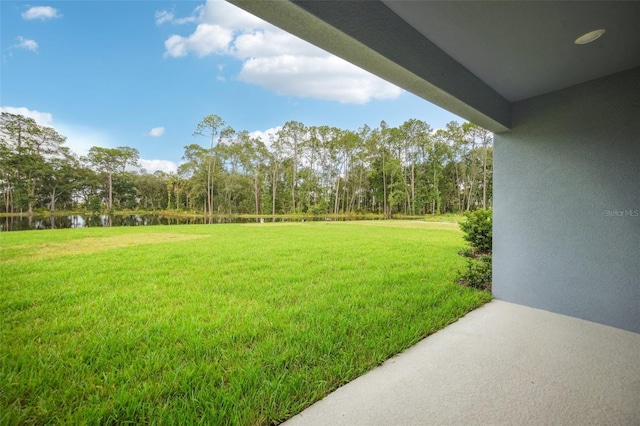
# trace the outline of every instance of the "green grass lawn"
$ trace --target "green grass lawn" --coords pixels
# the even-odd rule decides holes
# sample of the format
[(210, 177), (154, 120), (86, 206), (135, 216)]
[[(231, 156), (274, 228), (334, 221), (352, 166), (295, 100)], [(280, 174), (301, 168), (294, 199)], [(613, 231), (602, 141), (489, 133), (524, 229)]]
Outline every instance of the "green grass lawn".
[(456, 224), (394, 221), (323, 222), (98, 228), (0, 233), (0, 424), (49, 423), (273, 424), (285, 420), (324, 396), (489, 300), (491, 295), (453, 284), (455, 273), (465, 262), (457, 253), (465, 244)]

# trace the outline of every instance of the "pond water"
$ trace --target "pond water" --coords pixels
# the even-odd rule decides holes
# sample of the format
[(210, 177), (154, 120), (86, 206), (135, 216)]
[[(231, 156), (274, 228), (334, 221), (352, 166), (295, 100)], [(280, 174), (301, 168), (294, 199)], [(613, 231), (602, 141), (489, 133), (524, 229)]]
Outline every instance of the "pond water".
[(22, 216), (0, 218), (0, 232), (5, 231), (35, 230), (50, 229), (76, 228), (97, 227), (130, 226), (167, 225), (188, 224), (233, 223), (278, 222), (339, 220), (361, 220), (366, 218), (351, 217), (326, 219), (322, 217), (306, 218), (292, 217), (264, 218), (265, 219), (226, 217), (214, 217), (211, 222), (209, 218), (201, 217), (173, 217), (154, 214), (143, 214), (139, 215), (66, 215), (62, 216), (54, 215), (45, 217), (36, 215), (30, 216), (26, 215)]

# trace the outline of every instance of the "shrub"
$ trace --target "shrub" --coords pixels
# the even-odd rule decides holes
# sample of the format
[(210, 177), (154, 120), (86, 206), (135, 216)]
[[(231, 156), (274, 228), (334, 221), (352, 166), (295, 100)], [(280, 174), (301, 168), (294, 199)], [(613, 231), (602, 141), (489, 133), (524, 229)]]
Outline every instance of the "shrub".
[(492, 260), (491, 256), (492, 248), (492, 211), (483, 209), (465, 213), (465, 220), (460, 223), (461, 230), (465, 233), (464, 238), (471, 246), (460, 251), (460, 255), (467, 258), (466, 268), (458, 274), (457, 282), (462, 285), (482, 290), (491, 291), (492, 275)]
[(478, 259), (468, 258), (467, 261), (466, 269), (459, 273), (457, 282), (462, 285), (481, 290), (491, 291), (492, 275), (492, 259), (490, 255), (481, 255)]
[(480, 253), (491, 253), (492, 249), (492, 211), (489, 209), (482, 209), (471, 212), (464, 212), (465, 220), (460, 223), (461, 230), (465, 233), (464, 239), (469, 242), (474, 249)]

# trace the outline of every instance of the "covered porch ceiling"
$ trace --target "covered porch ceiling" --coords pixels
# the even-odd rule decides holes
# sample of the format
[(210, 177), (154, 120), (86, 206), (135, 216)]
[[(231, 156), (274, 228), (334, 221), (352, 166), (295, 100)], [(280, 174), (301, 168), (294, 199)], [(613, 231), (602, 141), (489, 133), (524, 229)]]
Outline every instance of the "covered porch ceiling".
[[(503, 2), (467, 1), (330, 1), (284, 0), (276, 1), (228, 0), (234, 4), (271, 23), (466, 119), (497, 133), (507, 131), (511, 125), (510, 117), (511, 103), (558, 90), (628, 69), (640, 66), (640, 2), (597, 1), (593, 2), (539, 1)], [(596, 29), (606, 29), (605, 34), (593, 43), (582, 45), (573, 43), (580, 36)]]

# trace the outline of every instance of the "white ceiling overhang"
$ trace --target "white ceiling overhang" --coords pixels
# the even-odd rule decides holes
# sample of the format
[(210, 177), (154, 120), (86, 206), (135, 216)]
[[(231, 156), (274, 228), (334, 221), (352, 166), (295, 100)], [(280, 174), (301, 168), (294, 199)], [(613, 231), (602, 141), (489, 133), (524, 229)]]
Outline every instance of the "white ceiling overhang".
[[(286, 1), (227, 0), (275, 25), (462, 117), (495, 132), (505, 132), (510, 126), (510, 109), (511, 103), (640, 66), (640, 2), (507, 1), (499, 2), (469, 1)], [(582, 34), (600, 28), (606, 29), (605, 35), (591, 45), (575, 45), (574, 40)]]

